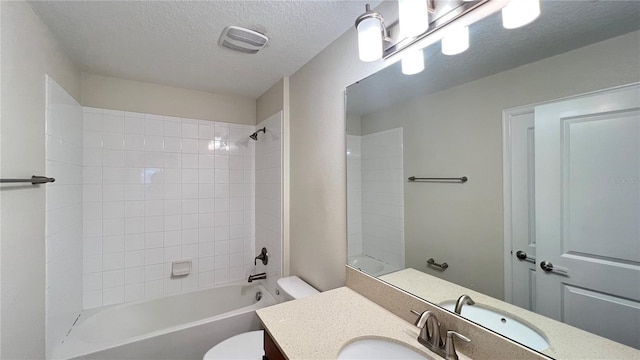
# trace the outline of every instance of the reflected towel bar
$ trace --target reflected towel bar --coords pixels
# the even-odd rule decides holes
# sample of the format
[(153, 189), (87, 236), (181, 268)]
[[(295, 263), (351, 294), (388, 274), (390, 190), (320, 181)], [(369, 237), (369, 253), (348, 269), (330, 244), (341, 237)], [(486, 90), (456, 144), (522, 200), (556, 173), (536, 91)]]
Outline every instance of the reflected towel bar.
[(407, 179), (412, 182), (418, 181), (437, 182), (457, 182), (464, 183), (468, 181), (468, 178), (465, 176), (457, 178), (420, 178), (413, 176), (412, 176)]
[(43, 176), (37, 176), (33, 175), (30, 179), (0, 179), (0, 183), (21, 183), (28, 182), (32, 184), (33, 185), (55, 182), (55, 178), (51, 178)]
[(436, 263), (434, 259), (433, 258), (429, 258), (427, 261), (427, 264), (438, 268), (444, 271), (445, 270), (450, 266), (445, 262), (441, 263)]

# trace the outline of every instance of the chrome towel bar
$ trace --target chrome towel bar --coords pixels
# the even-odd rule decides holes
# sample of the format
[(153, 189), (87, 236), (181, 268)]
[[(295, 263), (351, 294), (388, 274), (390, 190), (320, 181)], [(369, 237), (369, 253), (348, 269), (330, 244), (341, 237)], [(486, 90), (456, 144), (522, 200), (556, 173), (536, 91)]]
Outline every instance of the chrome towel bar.
[(431, 266), (436, 267), (442, 270), (444, 270), (448, 268), (450, 266), (445, 262), (441, 263), (436, 263), (434, 259), (433, 258), (429, 258), (427, 261), (427, 264)]
[(407, 179), (412, 182), (420, 181), (431, 182), (457, 182), (464, 183), (468, 181), (468, 178), (465, 176), (457, 178), (421, 178), (413, 176), (412, 176)]
[(55, 182), (55, 178), (46, 177), (44, 176), (37, 176), (33, 175), (30, 179), (0, 179), (0, 183), (22, 183), (29, 182), (33, 185), (49, 183)]

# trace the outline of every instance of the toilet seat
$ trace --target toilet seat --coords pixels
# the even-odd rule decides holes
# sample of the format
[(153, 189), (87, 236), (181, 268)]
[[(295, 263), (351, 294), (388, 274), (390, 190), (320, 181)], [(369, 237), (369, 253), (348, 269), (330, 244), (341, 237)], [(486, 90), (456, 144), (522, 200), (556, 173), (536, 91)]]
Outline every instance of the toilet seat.
[(252, 360), (261, 360), (264, 354), (263, 345), (263, 330), (258, 330), (244, 333), (234, 336), (223, 341), (213, 347), (204, 355), (203, 360), (241, 359)]

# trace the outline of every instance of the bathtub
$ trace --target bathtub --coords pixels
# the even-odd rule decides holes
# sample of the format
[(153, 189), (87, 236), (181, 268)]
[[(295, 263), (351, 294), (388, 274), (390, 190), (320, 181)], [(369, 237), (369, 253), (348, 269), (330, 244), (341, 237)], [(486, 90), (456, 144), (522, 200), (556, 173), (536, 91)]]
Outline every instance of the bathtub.
[[(276, 300), (259, 284), (238, 283), (161, 298), (123, 304), (95, 311), (89, 310), (82, 314), (61, 345), (54, 349), (52, 358), (59, 359), (187, 359), (200, 360), (210, 348), (225, 339), (243, 332), (261, 329), (255, 310), (276, 304)], [(256, 301), (257, 292), (261, 292), (261, 299)]]
[(348, 256), (348, 264), (353, 267), (364, 272), (373, 276), (379, 276), (393, 272), (399, 270), (398, 267), (366, 255), (363, 254), (359, 255)]

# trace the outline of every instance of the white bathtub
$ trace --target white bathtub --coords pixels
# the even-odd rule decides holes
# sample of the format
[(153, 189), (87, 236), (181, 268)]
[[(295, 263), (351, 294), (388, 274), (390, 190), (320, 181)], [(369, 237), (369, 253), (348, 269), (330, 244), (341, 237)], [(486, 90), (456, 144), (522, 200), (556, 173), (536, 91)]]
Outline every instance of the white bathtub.
[(373, 276), (379, 276), (393, 272), (399, 270), (398, 267), (393, 265), (371, 257), (367, 255), (362, 254), (358, 255), (348, 256), (348, 264), (353, 267), (364, 272)]
[[(58, 359), (200, 359), (210, 348), (225, 339), (240, 333), (260, 329), (260, 324), (254, 310), (276, 304), (276, 300), (260, 285), (239, 283), (162, 298), (119, 305), (98, 311), (89, 311), (83, 313), (62, 344), (53, 351), (53, 358)], [(260, 291), (263, 299), (256, 301), (256, 295)]]

